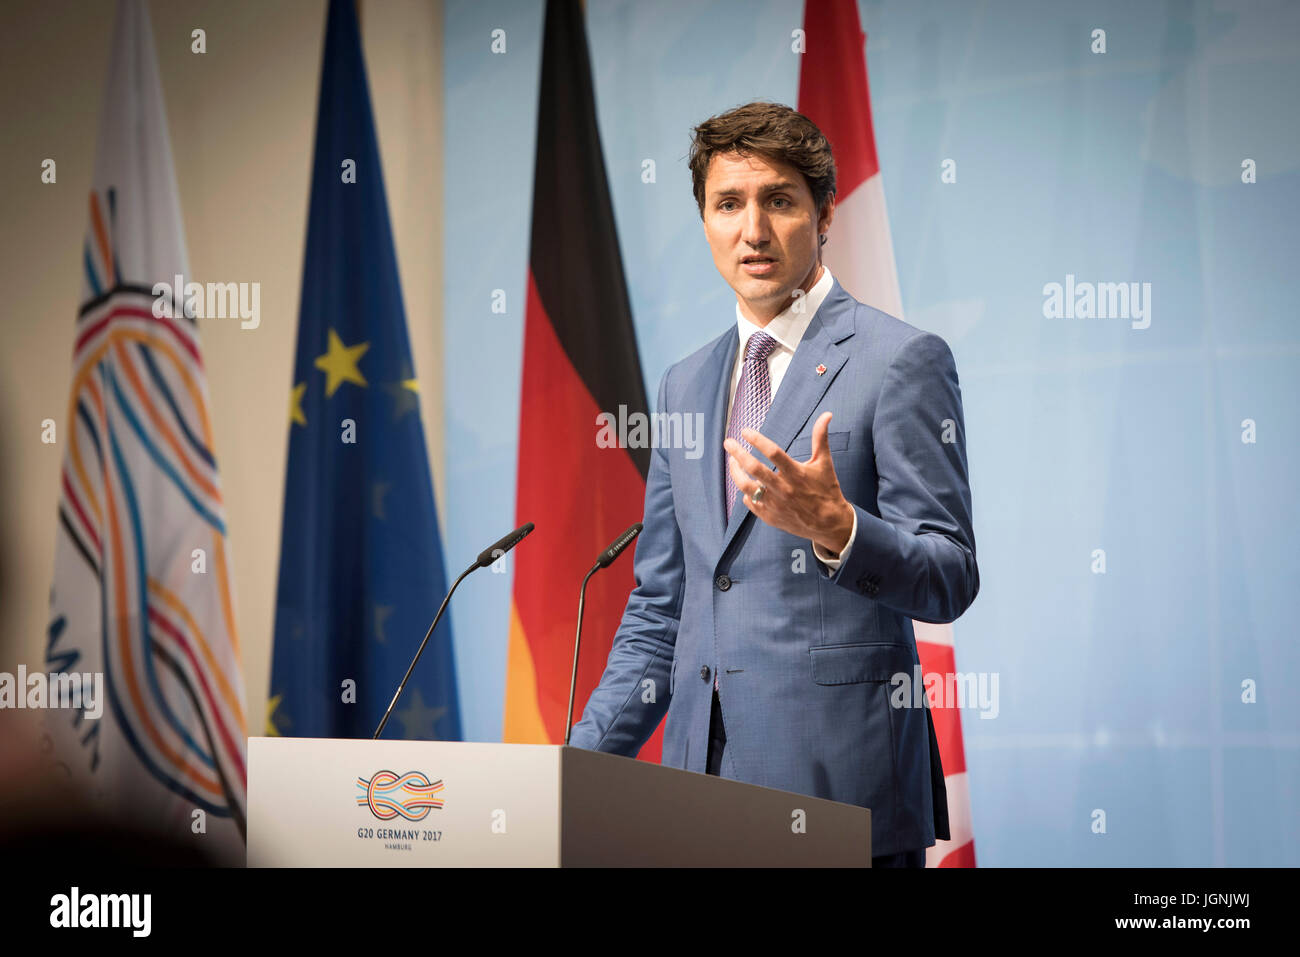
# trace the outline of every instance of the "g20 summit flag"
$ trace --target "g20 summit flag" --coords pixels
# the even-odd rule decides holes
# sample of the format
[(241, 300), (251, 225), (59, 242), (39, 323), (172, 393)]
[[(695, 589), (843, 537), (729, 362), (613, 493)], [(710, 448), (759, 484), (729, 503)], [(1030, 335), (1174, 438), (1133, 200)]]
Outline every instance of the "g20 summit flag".
[[(329, 6), (321, 84), (296, 356), (288, 399), (289, 445), (267, 734), (306, 737), (370, 737), (446, 592), (446, 582), (434, 497), (363, 58), (352, 0), (332, 0)], [(458, 740), (461, 734), (449, 615), (444, 616), (384, 733), (393, 738)]]
[(81, 306), (77, 320), (69, 404), (60, 429), (65, 444), (46, 663), (49, 672), (101, 675), (105, 702), (98, 720), (85, 709), (51, 711), (46, 723), (56, 759), (104, 812), (114, 819), (182, 839), (192, 836), (209, 857), (242, 864), (246, 786), (244, 694), (240, 672), (225, 523), (197, 327), (194, 318), (158, 307), (153, 287), (188, 272), (177, 190), (147, 7), (142, 0), (122, 0), (117, 8), (83, 252)]

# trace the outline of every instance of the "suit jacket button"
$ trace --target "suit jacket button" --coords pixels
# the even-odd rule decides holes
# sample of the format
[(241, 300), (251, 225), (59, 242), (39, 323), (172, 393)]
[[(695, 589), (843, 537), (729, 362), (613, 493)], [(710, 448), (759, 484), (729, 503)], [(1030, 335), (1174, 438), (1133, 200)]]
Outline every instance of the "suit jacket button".
[(708, 666), (701, 666), (700, 672), (700, 676), (703, 680), (707, 681), (710, 676), (710, 670)]
[(717, 576), (715, 583), (716, 587), (721, 591), (728, 591), (732, 584), (731, 579), (726, 574)]

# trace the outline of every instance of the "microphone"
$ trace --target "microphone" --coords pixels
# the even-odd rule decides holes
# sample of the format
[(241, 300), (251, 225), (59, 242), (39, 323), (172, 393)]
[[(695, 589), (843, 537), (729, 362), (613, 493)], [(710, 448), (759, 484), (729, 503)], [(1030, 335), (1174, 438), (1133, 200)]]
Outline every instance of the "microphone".
[(596, 568), (604, 568), (609, 566), (640, 533), (643, 527), (642, 523), (637, 522), (630, 527), (613, 543), (601, 554), (597, 561)]
[(584, 577), (580, 591), (574, 655), (566, 721), (565, 746), (569, 745), (572, 727), (573, 710), (576, 692), (576, 681), (579, 657), (580, 642), (585, 600), (585, 589), (590, 578), (597, 570), (605, 568), (612, 564), (642, 531), (644, 525), (638, 521), (632, 525), (598, 556), (596, 563)]
[(377, 740), (383, 731), (410, 677), (438, 623), (445, 611), (452, 595), (461, 582), (472, 572), (479, 568), (492, 564), (496, 559), (516, 546), (535, 529), (534, 523), (530, 522), (516, 529), (479, 554), (476, 560), (457, 578), (444, 598), (437, 613), (372, 737)]
[(475, 564), (470, 570), (481, 567), (487, 567), (503, 554), (511, 550), (536, 528), (534, 523), (529, 522), (506, 535), (497, 542), (479, 554)]

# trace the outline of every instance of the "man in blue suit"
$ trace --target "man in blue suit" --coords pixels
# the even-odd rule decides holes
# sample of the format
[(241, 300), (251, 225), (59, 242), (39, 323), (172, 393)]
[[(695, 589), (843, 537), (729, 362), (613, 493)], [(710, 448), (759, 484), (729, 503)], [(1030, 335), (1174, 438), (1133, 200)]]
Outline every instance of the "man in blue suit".
[(873, 864), (923, 867), (925, 848), (948, 834), (946, 793), (931, 714), (890, 684), (918, 662), (912, 620), (952, 622), (974, 601), (978, 587), (961, 397), (953, 356), (944, 341), (853, 299), (821, 263), (821, 248), (834, 214), (835, 168), (829, 143), (809, 119), (780, 104), (750, 103), (696, 127), (690, 162), (696, 199), (715, 265), (736, 294), (736, 321), (713, 342), (669, 368), (659, 387), (657, 413), (704, 416), (706, 455), (661, 445), (653, 449), (632, 590), (603, 675), (572, 734), (573, 745), (634, 756), (666, 713), (663, 764), (871, 808)]

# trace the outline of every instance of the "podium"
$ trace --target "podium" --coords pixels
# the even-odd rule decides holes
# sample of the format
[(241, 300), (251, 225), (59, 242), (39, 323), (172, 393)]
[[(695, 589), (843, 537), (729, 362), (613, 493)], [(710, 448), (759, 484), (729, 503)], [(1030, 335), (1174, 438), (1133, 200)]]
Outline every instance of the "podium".
[(869, 809), (651, 764), (620, 756), (555, 745), (258, 737), (248, 739), (248, 866), (466, 867), (685, 866), (871, 866)]

